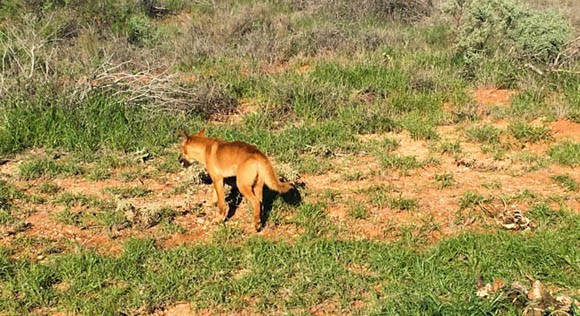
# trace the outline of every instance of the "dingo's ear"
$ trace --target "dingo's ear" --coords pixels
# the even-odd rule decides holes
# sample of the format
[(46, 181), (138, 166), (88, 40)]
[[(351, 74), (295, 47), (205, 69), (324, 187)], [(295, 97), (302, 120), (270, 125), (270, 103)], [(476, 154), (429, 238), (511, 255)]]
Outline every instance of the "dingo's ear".
[(196, 135), (196, 136), (203, 137), (205, 136), (205, 130), (206, 130), (204, 127), (203, 129), (199, 131)]
[(188, 136), (185, 130), (184, 129), (180, 129), (178, 132), (178, 135), (183, 138), (187, 138)]

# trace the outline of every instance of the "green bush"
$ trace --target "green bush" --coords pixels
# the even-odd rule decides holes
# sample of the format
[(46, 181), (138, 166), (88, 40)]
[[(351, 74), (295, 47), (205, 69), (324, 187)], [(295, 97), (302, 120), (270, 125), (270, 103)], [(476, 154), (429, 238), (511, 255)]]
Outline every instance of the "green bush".
[(128, 21), (127, 30), (127, 38), (129, 43), (140, 46), (154, 44), (158, 37), (158, 33), (155, 27), (150, 23), (148, 18), (144, 16), (136, 15), (130, 17)]
[(500, 61), (506, 59), (515, 59), (522, 63), (531, 62), (546, 64), (554, 61), (565, 44), (571, 39), (573, 28), (564, 16), (555, 11), (538, 11), (526, 8), (518, 0), (450, 0), (444, 5), (443, 10), (454, 18), (458, 25), (459, 32), (456, 44), (459, 53), (465, 60), (466, 64), (471, 71), (476, 71), (486, 60), (493, 59)]
[(515, 46), (521, 57), (527, 60), (535, 61), (541, 63), (550, 63), (557, 57), (562, 48), (572, 37), (573, 29), (568, 21), (556, 11), (546, 11), (542, 12), (533, 12), (527, 15), (523, 16), (509, 35), (514, 40)]

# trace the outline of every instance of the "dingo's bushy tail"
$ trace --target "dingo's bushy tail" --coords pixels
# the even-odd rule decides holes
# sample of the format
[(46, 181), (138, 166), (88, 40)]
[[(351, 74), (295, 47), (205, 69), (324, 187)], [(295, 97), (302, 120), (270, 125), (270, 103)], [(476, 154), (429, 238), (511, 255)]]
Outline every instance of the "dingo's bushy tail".
[(274, 169), (271, 163), (267, 159), (263, 159), (260, 163), (259, 168), (259, 177), (261, 177), (269, 188), (280, 193), (285, 193), (292, 189), (292, 185), (286, 182), (281, 182), (276, 174)]

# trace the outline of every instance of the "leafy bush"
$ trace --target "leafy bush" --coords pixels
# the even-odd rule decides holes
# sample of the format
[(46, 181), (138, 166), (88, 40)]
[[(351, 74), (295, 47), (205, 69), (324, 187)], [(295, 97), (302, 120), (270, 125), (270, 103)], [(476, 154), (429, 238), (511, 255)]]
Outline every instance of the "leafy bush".
[(150, 23), (148, 18), (144, 16), (134, 15), (136, 16), (131, 16), (128, 22), (128, 33), (127, 38), (130, 43), (136, 45), (150, 45), (154, 43), (157, 39), (158, 35), (154, 26)]
[(516, 24), (510, 35), (514, 40), (516, 48), (522, 58), (542, 63), (548, 63), (553, 61), (558, 55), (562, 48), (571, 38), (573, 29), (568, 21), (556, 11), (545, 11), (543, 12), (534, 12), (522, 17), (520, 22)]
[(454, 18), (459, 28), (459, 32), (456, 45), (460, 55), (464, 57), (467, 64), (471, 71), (475, 71), (487, 59), (509, 60), (515, 59), (521, 62), (533, 62), (546, 64), (554, 61), (563, 47), (571, 38), (573, 29), (569, 22), (560, 14), (555, 11), (545, 11), (541, 12), (523, 7), (518, 0), (450, 0), (444, 5), (443, 10)]

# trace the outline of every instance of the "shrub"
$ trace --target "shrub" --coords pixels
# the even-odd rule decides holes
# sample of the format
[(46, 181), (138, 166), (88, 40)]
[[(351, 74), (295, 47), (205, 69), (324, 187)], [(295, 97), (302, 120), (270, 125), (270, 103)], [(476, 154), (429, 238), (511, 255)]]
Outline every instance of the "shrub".
[(459, 29), (458, 39), (456, 44), (459, 54), (464, 57), (467, 65), (474, 72), (486, 59), (493, 58), (500, 59), (505, 58), (518, 60), (522, 63), (527, 62), (535, 62), (545, 64), (554, 61), (563, 47), (571, 38), (573, 30), (570, 24), (562, 15), (555, 11), (546, 11), (542, 12), (526, 8), (516, 0), (450, 0), (444, 6), (444, 11), (454, 17)]
[(515, 46), (522, 58), (542, 63), (550, 63), (556, 58), (564, 45), (570, 40), (573, 30), (569, 22), (565, 20), (563, 16), (554, 11), (545, 11), (543, 12), (535, 12), (521, 18), (521, 20), (510, 33), (510, 37), (514, 38)]
[(148, 18), (144, 16), (135, 15), (130, 17), (128, 21), (127, 32), (128, 32), (127, 37), (128, 41), (132, 44), (140, 46), (154, 44), (158, 37), (158, 33), (153, 25), (150, 23)]

